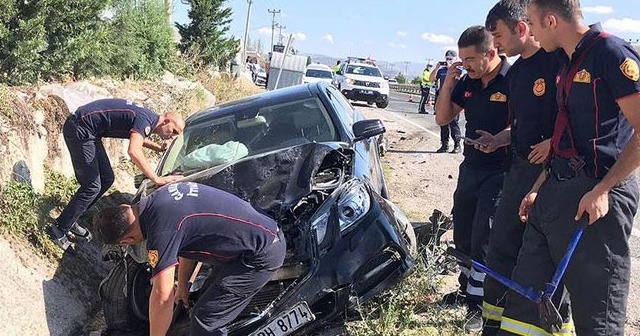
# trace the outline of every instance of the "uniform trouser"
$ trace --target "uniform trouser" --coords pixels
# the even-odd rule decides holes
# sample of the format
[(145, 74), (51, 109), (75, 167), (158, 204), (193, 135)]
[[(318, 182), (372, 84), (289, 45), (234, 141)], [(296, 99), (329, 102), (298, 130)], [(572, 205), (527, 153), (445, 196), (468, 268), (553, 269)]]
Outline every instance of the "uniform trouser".
[[(518, 156), (513, 159), (500, 194), (496, 211), (493, 218), (486, 261), (489, 268), (506, 277), (510, 278), (514, 269), (520, 248), (522, 244), (522, 238), (525, 228), (525, 223), (521, 222), (518, 215), (520, 205), (523, 198), (527, 194), (542, 171), (542, 165), (530, 164), (526, 158)], [(483, 317), (485, 321), (482, 336), (488, 336), (496, 335), (499, 330), (508, 289), (491, 277), (486, 277), (484, 283)], [(564, 300), (562, 306), (561, 313), (567, 324), (568, 329), (572, 328), (569, 322), (569, 309), (568, 300)], [(564, 291), (561, 283), (553, 300), (557, 305), (562, 299)]]
[(63, 127), (63, 135), (70, 155), (76, 178), (80, 186), (58, 218), (57, 225), (63, 232), (67, 232), (76, 220), (100, 198), (110, 187), (114, 181), (114, 176), (108, 156), (100, 138), (83, 139), (82, 134), (87, 133), (76, 124), (74, 117), (69, 117), (66, 121)]
[(461, 138), (461, 132), (459, 124), (459, 114), (447, 125), (440, 127), (441, 143), (444, 146), (448, 146), (449, 140), (450, 135), (454, 142), (454, 146), (458, 146), (460, 142)]
[(248, 263), (238, 260), (223, 264), (217, 268), (211, 276), (212, 284), (198, 300), (194, 307), (190, 329), (190, 336), (227, 336), (226, 326), (240, 314), (250, 302), (254, 295), (258, 293), (282, 264), (285, 258), (286, 246), (282, 233), (279, 233), (279, 241), (274, 243), (265, 251), (265, 255), (261, 257), (264, 263), (263, 267), (255, 267)]
[(421, 88), (421, 97), (418, 111), (422, 113), (426, 112), (425, 107), (429, 100), (430, 87), (426, 87), (428, 88)]
[[(585, 229), (564, 275), (564, 282), (571, 299), (572, 317), (577, 335), (624, 335), (624, 329), (630, 273), (630, 259), (629, 240), (638, 203), (638, 187), (634, 178), (630, 177), (615, 186), (608, 194), (609, 209), (606, 215)], [(543, 290), (545, 282), (550, 280), (576, 230), (575, 216), (578, 204), (584, 194), (591, 190), (599, 181), (580, 172), (576, 177), (561, 181), (552, 173), (542, 185), (530, 214), (523, 238), (523, 243), (513, 275), (514, 281), (537, 290)], [(538, 310), (535, 304), (514, 292), (509, 292), (499, 335), (549, 335), (534, 325), (538, 318)]]
[[(454, 237), (454, 242), (456, 249), (475, 260), (484, 263), (487, 249), (490, 229), (489, 221), (495, 210), (496, 199), (503, 184), (504, 176), (502, 169), (494, 170), (481, 170), (473, 168), (464, 162), (460, 165), (458, 182), (454, 197), (453, 213)], [(459, 278), (460, 289), (466, 294), (469, 310), (480, 310), (483, 298), (483, 282), (485, 277), (484, 273), (460, 265), (461, 271)]]

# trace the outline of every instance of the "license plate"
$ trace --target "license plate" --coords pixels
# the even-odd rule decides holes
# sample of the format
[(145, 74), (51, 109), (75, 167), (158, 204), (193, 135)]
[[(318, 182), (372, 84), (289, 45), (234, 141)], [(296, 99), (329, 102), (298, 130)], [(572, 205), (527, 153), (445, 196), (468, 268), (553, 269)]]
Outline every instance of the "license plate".
[(369, 95), (373, 95), (373, 91), (369, 90), (361, 90), (361, 93), (364, 94)]
[(290, 334), (305, 324), (314, 320), (315, 320), (315, 316), (311, 312), (306, 302), (302, 301), (278, 315), (275, 319), (266, 326), (251, 334), (251, 336), (284, 336)]

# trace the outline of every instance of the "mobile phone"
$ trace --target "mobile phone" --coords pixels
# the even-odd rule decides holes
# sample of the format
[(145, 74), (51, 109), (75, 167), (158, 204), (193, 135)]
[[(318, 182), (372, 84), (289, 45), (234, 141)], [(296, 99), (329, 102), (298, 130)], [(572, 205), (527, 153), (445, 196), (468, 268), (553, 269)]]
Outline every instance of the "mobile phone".
[(485, 146), (487, 145), (475, 139), (472, 139), (464, 136), (462, 137), (465, 142), (475, 145), (481, 146)]
[(441, 61), (438, 63), (442, 66), (448, 66), (448, 63), (445, 61)]

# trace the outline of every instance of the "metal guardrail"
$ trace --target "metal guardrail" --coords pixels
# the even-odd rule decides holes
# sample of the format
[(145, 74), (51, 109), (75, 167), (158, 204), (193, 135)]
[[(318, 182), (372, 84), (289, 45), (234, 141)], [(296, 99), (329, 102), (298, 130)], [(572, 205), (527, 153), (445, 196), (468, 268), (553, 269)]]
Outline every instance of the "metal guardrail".
[(413, 84), (391, 84), (390, 82), (389, 87), (390, 89), (397, 92), (401, 92), (405, 93), (421, 95), (421, 90), (419, 85)]

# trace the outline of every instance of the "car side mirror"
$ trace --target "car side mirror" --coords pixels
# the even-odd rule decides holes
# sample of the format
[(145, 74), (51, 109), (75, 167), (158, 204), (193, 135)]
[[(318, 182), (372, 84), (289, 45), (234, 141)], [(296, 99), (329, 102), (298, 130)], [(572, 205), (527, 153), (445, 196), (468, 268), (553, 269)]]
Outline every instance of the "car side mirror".
[(142, 183), (146, 178), (146, 176), (145, 175), (141, 173), (134, 176), (134, 186), (137, 190), (141, 185)]
[(382, 134), (386, 131), (384, 125), (382, 121), (378, 119), (365, 119), (357, 122), (353, 124), (352, 129), (355, 136), (355, 141), (359, 141), (365, 139)]

